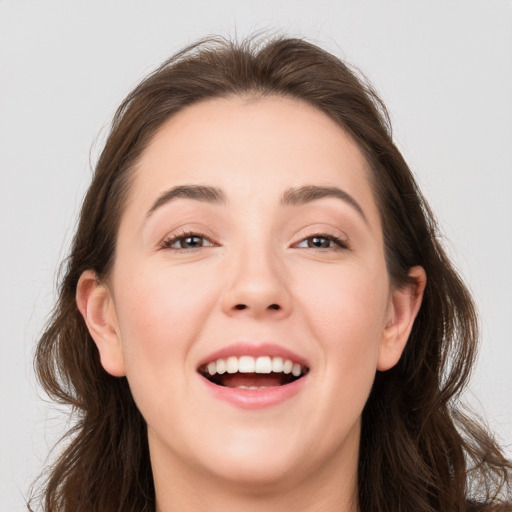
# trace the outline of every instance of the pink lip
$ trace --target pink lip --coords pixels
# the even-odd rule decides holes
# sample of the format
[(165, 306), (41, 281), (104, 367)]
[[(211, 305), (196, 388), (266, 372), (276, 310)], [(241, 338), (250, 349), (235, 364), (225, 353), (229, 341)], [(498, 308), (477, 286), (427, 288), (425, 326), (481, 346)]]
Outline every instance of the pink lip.
[(269, 343), (254, 344), (246, 342), (240, 342), (223, 348), (210, 354), (201, 360), (198, 367), (200, 367), (218, 359), (225, 359), (231, 356), (240, 357), (246, 355), (254, 357), (266, 356), (275, 357), (281, 357), (284, 359), (289, 359), (296, 363), (309, 368), (308, 362), (302, 357), (290, 350), (275, 344)]
[[(303, 387), (308, 378), (307, 374), (292, 383), (255, 390), (225, 387), (214, 384), (200, 374), (201, 380), (208, 390), (215, 398), (229, 403), (234, 406), (246, 409), (259, 409), (280, 404), (298, 393)], [(239, 342), (223, 348), (208, 355), (199, 362), (198, 368), (218, 359), (225, 359), (231, 356), (240, 357), (246, 355), (254, 357), (266, 356), (287, 358), (309, 369), (309, 363), (302, 357), (290, 350), (278, 345), (270, 343), (263, 343), (257, 344), (245, 342)]]
[(260, 409), (278, 405), (297, 394), (303, 387), (309, 375), (306, 375), (291, 383), (280, 386), (276, 386), (255, 390), (225, 387), (214, 384), (205, 378), (201, 376), (200, 377), (207, 389), (215, 398), (226, 402), (237, 407), (245, 409)]

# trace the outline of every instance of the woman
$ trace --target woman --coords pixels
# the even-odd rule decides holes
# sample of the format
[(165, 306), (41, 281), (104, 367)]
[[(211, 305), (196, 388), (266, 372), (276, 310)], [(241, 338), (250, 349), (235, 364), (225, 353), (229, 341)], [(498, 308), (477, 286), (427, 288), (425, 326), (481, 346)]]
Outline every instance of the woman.
[(461, 411), (457, 399), (468, 378), (476, 351), (477, 321), (471, 298), (439, 245), (435, 221), (400, 153), (392, 142), (386, 110), (376, 94), (335, 57), (297, 38), (238, 44), (217, 40), (203, 41), (177, 54), (142, 82), (120, 106), (85, 200), (54, 317), (39, 344), (36, 365), (42, 383), (53, 398), (72, 406), (79, 416), (71, 441), (50, 474), (43, 499), (47, 511), (235, 510), (412, 511), (511, 510), (510, 465), (489, 435)]

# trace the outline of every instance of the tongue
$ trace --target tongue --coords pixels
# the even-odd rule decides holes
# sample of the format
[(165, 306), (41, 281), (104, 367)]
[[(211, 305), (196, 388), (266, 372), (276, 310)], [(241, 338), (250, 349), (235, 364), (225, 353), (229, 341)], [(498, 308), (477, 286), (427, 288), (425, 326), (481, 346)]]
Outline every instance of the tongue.
[(279, 386), (284, 383), (282, 374), (259, 374), (251, 373), (249, 374), (236, 373), (232, 374), (224, 374), (220, 380), (221, 385), (233, 388), (242, 386), (249, 387), (268, 387)]

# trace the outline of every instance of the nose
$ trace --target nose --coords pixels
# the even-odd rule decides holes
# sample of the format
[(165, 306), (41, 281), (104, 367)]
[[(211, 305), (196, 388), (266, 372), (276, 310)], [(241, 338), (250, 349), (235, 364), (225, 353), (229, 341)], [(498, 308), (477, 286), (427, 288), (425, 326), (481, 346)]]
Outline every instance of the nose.
[(234, 258), (229, 261), (222, 302), (222, 308), (225, 313), (231, 316), (238, 316), (242, 315), (257, 318), (268, 318), (279, 319), (287, 317), (290, 313), (292, 303), (287, 275), (278, 257), (269, 250), (249, 250), (242, 251)]

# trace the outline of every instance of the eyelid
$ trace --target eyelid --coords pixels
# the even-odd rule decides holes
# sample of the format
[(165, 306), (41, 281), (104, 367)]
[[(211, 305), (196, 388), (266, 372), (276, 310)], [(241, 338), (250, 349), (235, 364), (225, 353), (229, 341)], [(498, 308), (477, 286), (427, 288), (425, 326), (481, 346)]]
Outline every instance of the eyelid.
[(336, 245), (333, 247), (329, 247), (325, 248), (319, 247), (306, 247), (314, 250), (324, 251), (333, 250), (345, 250), (349, 249), (348, 241), (340, 236), (328, 233), (316, 233), (307, 236), (303, 238), (297, 242), (293, 244), (293, 247), (298, 248), (298, 245), (310, 239), (317, 238), (323, 238), (334, 243)]
[[(308, 226), (295, 235), (296, 241), (291, 244), (291, 248), (297, 248), (297, 245), (309, 239), (317, 237), (327, 239), (333, 241), (336, 247), (320, 248), (315, 248), (318, 250), (347, 250), (351, 248), (350, 240), (348, 236), (339, 229), (323, 229), (319, 226)], [(171, 245), (183, 238), (195, 236), (206, 240), (212, 245), (202, 246), (196, 248), (207, 247), (219, 247), (221, 244), (217, 242), (214, 236), (206, 232), (210, 231), (203, 226), (199, 227), (194, 227), (182, 226), (167, 234), (157, 245), (158, 249), (171, 249), (175, 251), (179, 251), (190, 252), (194, 248), (188, 249), (171, 248)]]
[[(291, 245), (295, 247), (299, 244), (309, 239), (317, 237), (330, 239), (336, 244), (338, 249), (343, 250), (351, 249), (351, 245), (350, 238), (342, 231), (338, 228), (326, 226), (315, 225), (311, 225), (302, 229), (301, 231), (297, 233), (295, 239), (298, 240)], [(334, 247), (332, 248), (318, 248), (318, 250), (330, 250), (337, 249)]]
[(173, 232), (167, 235), (158, 243), (159, 249), (172, 250), (178, 252), (182, 251), (185, 252), (189, 252), (194, 249), (172, 248), (171, 246), (177, 241), (184, 238), (191, 237), (196, 237), (204, 239), (208, 241), (211, 245), (205, 247), (217, 247), (220, 245), (215, 242), (211, 236), (207, 235), (198, 229), (192, 229), (181, 228), (181, 229)]

